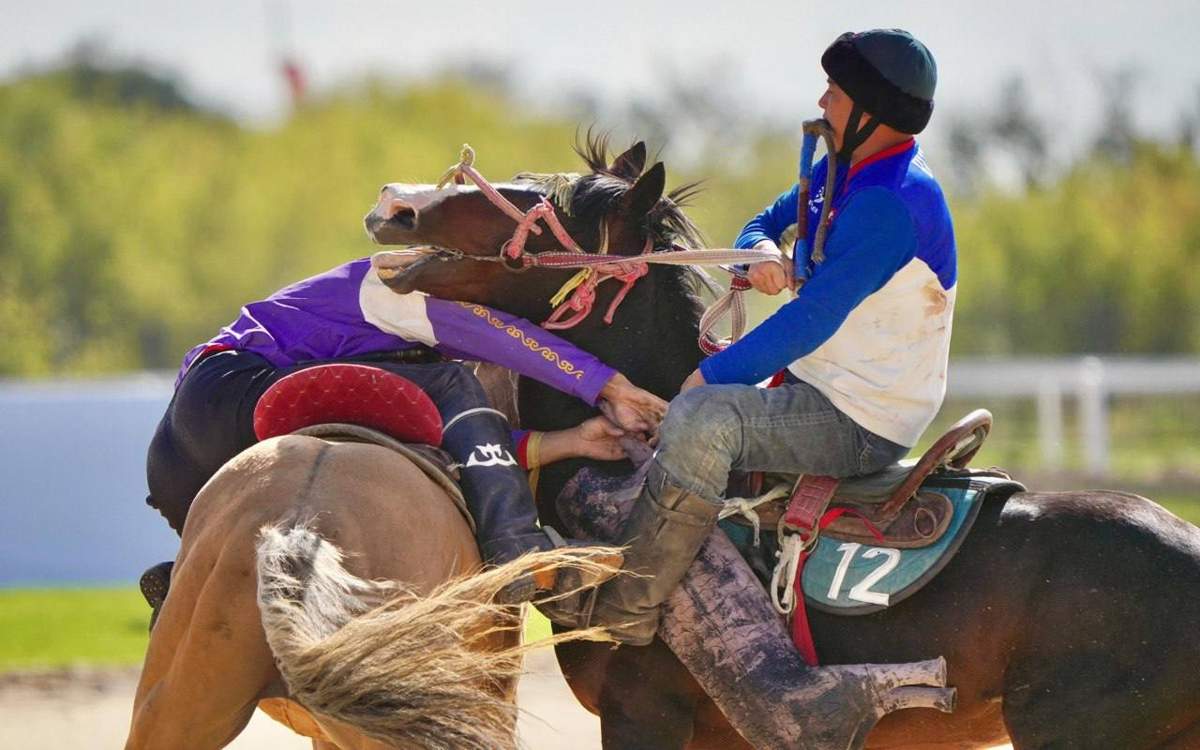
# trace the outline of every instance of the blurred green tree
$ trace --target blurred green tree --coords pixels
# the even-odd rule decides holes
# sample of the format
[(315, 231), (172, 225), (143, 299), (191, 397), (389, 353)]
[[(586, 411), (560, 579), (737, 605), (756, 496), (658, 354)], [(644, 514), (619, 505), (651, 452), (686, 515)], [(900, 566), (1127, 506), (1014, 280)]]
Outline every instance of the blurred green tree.
[[(68, 67), (63, 71), (34, 74), (0, 86), (0, 337), (0, 376), (92, 373), (175, 367), (184, 352), (236, 316), (239, 306), (294, 280), (374, 250), (360, 225), (381, 184), (391, 181), (432, 182), (456, 157), (459, 143), (472, 142), (484, 174), (501, 180), (520, 170), (571, 171), (581, 166), (570, 150), (578, 126), (563, 118), (530, 112), (495, 86), (481, 85), (469, 69), (405, 88), (370, 79), (307, 102), (275, 129), (252, 129), (194, 106), (171, 81), (135, 68)], [(981, 159), (996, 120), (963, 121), (958, 146), (975, 160), (953, 205), (958, 235), (961, 285), (954, 349), (959, 354), (1074, 353), (1078, 352), (1197, 353), (1200, 347), (1200, 173), (1187, 131), (1170, 146), (1132, 135), (1126, 157), (1091, 152), (1069, 168), (1041, 179), (1036, 165), (1045, 154), (1043, 131), (1027, 111), (1006, 120), (1011, 148), (1021, 152), (1026, 188), (1005, 192), (988, 187)], [(704, 177), (705, 189), (689, 210), (714, 246), (728, 246), (745, 220), (794, 180), (796, 142), (792, 136), (763, 130), (734, 148), (725, 131), (705, 137), (700, 159), (670, 173), (675, 184)], [(690, 100), (689, 111), (706, 112), (704, 103)], [(762, 300), (760, 315), (778, 301)]]

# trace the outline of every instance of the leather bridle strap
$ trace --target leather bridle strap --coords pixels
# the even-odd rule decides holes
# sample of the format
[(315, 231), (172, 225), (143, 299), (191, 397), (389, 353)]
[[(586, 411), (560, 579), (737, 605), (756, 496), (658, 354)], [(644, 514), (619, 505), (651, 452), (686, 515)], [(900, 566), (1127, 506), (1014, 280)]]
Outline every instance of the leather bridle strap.
[[(602, 247), (598, 253), (586, 253), (570, 235), (560, 221), (553, 203), (544, 195), (533, 207), (524, 212), (500, 193), (474, 166), (475, 152), (468, 144), (463, 144), (459, 162), (447, 170), (437, 184), (439, 189), (452, 182), (460, 184), (469, 179), (498, 208), (517, 223), (511, 238), (505, 242), (496, 256), (473, 256), (458, 250), (433, 246), (416, 246), (403, 251), (383, 251), (372, 256), (372, 265), (385, 281), (402, 272), (384, 264), (385, 259), (414, 254), (430, 256), (442, 261), (461, 260), (502, 263), (509, 271), (520, 272), (530, 268), (581, 269), (552, 298), (553, 312), (543, 327), (553, 330), (571, 328), (586, 319), (594, 306), (597, 286), (610, 279), (616, 279), (623, 284), (604, 315), (605, 322), (611, 324), (616, 310), (637, 281), (648, 273), (649, 264), (676, 265), (715, 265), (752, 263), (775, 258), (773, 253), (751, 249), (690, 249), (674, 245), (667, 251), (655, 251), (652, 238), (648, 236), (642, 253), (635, 256), (612, 256), (607, 253), (608, 227), (601, 226)], [(736, 276), (730, 290), (712, 306), (716, 314), (706, 313), (702, 322), (699, 346), (710, 354), (724, 347), (710, 332), (720, 314), (731, 310), (734, 315), (733, 341), (739, 338), (744, 328), (745, 315), (739, 294), (750, 286), (737, 280), (737, 272), (730, 269)], [(539, 221), (544, 222), (565, 251), (524, 252), (528, 234), (541, 235)]]

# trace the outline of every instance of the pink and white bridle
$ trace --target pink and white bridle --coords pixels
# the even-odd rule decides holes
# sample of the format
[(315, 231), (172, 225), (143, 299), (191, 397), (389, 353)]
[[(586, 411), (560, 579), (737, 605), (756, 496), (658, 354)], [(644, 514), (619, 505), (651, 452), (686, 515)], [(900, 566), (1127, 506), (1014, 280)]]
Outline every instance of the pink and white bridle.
[[(462, 185), (469, 179), (500, 210), (516, 222), (512, 237), (503, 244), (497, 256), (472, 256), (457, 250), (428, 246), (376, 253), (371, 260), (376, 271), (384, 281), (399, 274), (401, 270), (387, 261), (391, 258), (416, 252), (436, 255), (447, 260), (468, 260), (501, 263), (511, 271), (520, 272), (531, 268), (580, 269), (550, 300), (554, 310), (543, 326), (550, 331), (571, 328), (586, 319), (594, 307), (597, 287), (611, 278), (623, 284), (605, 312), (604, 322), (611, 325), (616, 310), (636, 282), (648, 273), (649, 264), (676, 265), (710, 265), (741, 264), (778, 259), (774, 253), (751, 249), (689, 249), (674, 245), (668, 250), (654, 251), (652, 238), (648, 237), (642, 253), (635, 256), (608, 256), (608, 226), (601, 224), (601, 246), (596, 253), (586, 253), (570, 235), (560, 221), (553, 203), (545, 195), (530, 209), (523, 212), (491, 185), (474, 166), (475, 151), (464, 143), (459, 162), (447, 170), (437, 184), (439, 190), (451, 182)], [(733, 314), (732, 341), (736, 341), (744, 331), (745, 313), (741, 293), (751, 287), (739, 269), (725, 268), (734, 274), (730, 290), (706, 311), (700, 322), (700, 348), (711, 355), (728, 344), (717, 340), (710, 330), (727, 311)], [(540, 235), (543, 229), (537, 223), (542, 221), (565, 250), (530, 253), (523, 248), (530, 234)]]

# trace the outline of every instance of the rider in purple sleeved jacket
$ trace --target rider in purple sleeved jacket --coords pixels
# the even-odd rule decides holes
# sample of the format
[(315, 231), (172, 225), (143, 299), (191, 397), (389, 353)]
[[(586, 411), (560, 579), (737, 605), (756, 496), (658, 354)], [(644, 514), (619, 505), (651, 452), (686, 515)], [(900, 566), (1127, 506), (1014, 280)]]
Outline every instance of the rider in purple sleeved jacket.
[[(148, 449), (148, 504), (160, 511), (175, 530), (181, 534), (189, 506), (201, 487), (226, 461), (254, 443), (253, 414), (257, 401), (270, 385), (291, 372), (328, 361), (360, 362), (394, 372), (418, 384), (438, 407), (444, 424), (443, 446), (460, 466), (464, 494), (477, 526), (477, 538), (485, 561), (499, 565), (527, 552), (555, 546), (536, 522), (536, 511), (524, 473), (516, 460), (510, 431), (504, 416), (491, 408), (477, 379), (461, 364), (442, 360), (431, 349), (447, 357), (489, 361), (540, 381), (592, 404), (607, 400), (610, 414), (624, 429), (649, 432), (667, 405), (594, 357), (523, 319), (477, 305), (435, 299), (421, 293), (397, 294), (388, 289), (371, 270), (370, 259), (359, 259), (283, 288), (265, 299), (245, 305), (237, 319), (185, 356), (174, 395)], [(156, 566), (143, 577), (143, 588), (152, 604), (165, 593), (164, 567)]]

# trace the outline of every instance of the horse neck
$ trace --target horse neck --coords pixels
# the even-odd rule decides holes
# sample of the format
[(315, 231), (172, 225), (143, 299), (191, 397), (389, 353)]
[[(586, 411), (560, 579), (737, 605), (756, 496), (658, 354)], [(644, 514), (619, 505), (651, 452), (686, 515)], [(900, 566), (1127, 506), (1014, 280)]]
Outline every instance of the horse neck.
[[(682, 269), (653, 267), (648, 275), (637, 283), (617, 310), (612, 325), (606, 325), (601, 318), (616, 291), (614, 284), (597, 301), (591, 318), (579, 327), (562, 332), (562, 337), (599, 358), (603, 362), (624, 374), (634, 383), (668, 400), (676, 394), (684, 379), (698, 366), (701, 356), (697, 343), (700, 310), (682, 280)], [(537, 404), (531, 403), (522, 415), (538, 413)]]
[[(600, 319), (615, 292), (614, 286), (598, 299), (593, 316), (579, 327), (562, 332), (562, 336), (624, 374), (634, 383), (668, 400), (677, 394), (682, 381), (699, 365), (701, 354), (696, 343), (699, 311), (681, 281), (678, 269), (652, 267), (651, 272), (636, 285), (617, 311), (610, 326)], [(570, 428), (597, 412), (578, 399), (527, 378), (521, 378), (518, 391), (519, 408), (522, 426), (527, 429), (552, 430)], [(633, 468), (628, 462), (601, 462), (583, 459), (570, 459), (542, 469), (538, 487), (539, 516), (543, 523), (561, 527), (554, 501), (565, 483), (582, 467), (591, 467), (609, 475), (628, 474)]]

